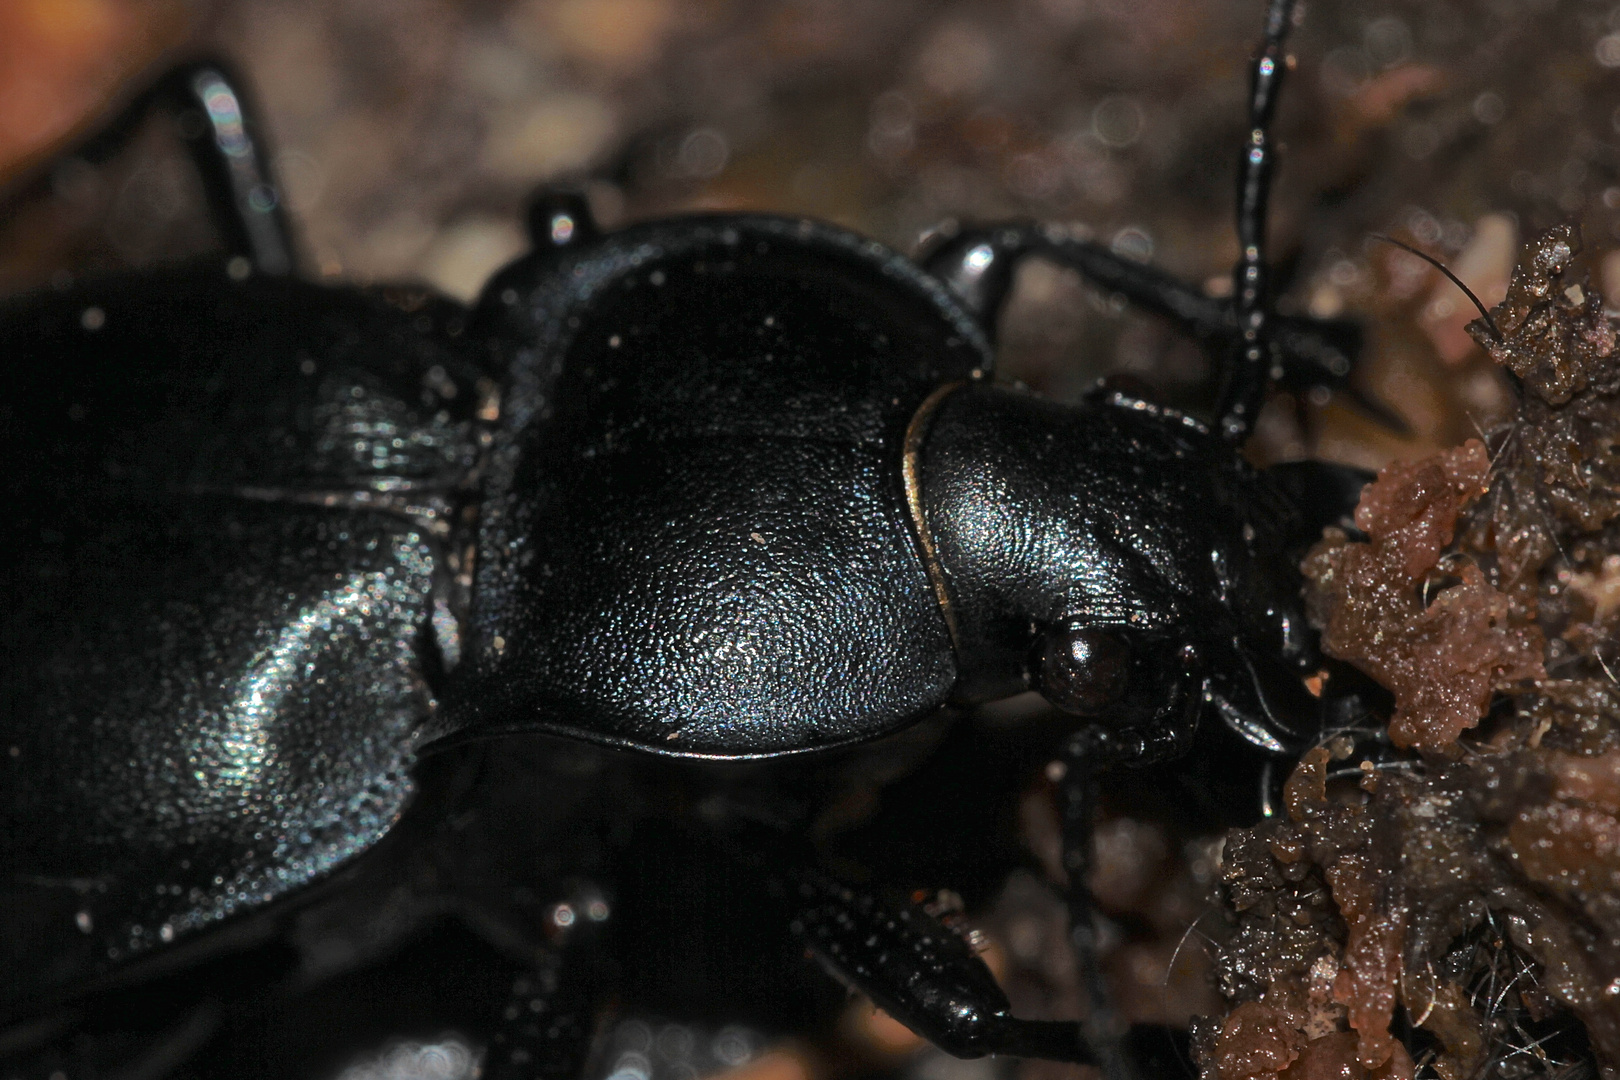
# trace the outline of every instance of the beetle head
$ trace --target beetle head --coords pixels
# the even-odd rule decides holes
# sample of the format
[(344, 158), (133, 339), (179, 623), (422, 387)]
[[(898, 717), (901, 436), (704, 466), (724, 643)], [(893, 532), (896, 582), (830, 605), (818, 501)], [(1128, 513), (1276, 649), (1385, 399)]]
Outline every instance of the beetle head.
[(914, 515), (951, 624), (961, 670), (957, 696), (974, 702), (1035, 688), (1063, 711), (1129, 726), (1187, 725), (1206, 708), (1254, 744), (1280, 753), (1310, 739), (1319, 709), (1302, 680), (1319, 662), (1300, 601), (1299, 548), (1314, 527), (1285, 494), (1194, 421), (1122, 396), (1070, 408), (1002, 388), (972, 384), (941, 397), (914, 422), (908, 459)]

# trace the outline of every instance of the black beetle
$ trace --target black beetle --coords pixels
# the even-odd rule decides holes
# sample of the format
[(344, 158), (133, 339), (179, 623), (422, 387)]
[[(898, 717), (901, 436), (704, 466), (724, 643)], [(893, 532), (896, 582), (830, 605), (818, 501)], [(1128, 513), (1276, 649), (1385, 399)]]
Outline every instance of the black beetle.
[[(716, 759), (775, 757), (871, 741), (941, 710), (1036, 689), (1082, 722), (1068, 745), (1068, 868), (1084, 870), (1092, 773), (1184, 752), (1206, 716), (1269, 753), (1292, 754), (1315, 738), (1322, 709), (1302, 680), (1322, 666), (1300, 611), (1297, 552), (1350, 505), (1360, 474), (1307, 464), (1259, 474), (1235, 454), (1270, 381), (1342, 385), (1355, 352), (1355, 328), (1270, 314), (1263, 240), (1272, 115), (1292, 0), (1273, 0), (1254, 80), (1252, 138), (1243, 155), (1237, 300), (1226, 306), (1094, 245), (1026, 224), (968, 230), (939, 245), (920, 265), (855, 235), (811, 221), (760, 216), (683, 217), (599, 234), (577, 196), (543, 195), (530, 222), (535, 250), (496, 274), (473, 309), (419, 293), (320, 286), (298, 281), (257, 132), (231, 76), (213, 63), (180, 67), (137, 104), (197, 112), (193, 143), (233, 256), (7, 300), (0, 310), (0, 347), (13, 373), (6, 409), (3, 786), (7, 1046), (33, 1047), (80, 1020), (75, 1003), (276, 936), (281, 918), (364, 852), (318, 911), (340, 914), (409, 861), (417, 789), (461, 790), (469, 771), (436, 767), (467, 743), (534, 732), (660, 755)], [(1115, 1078), (1131, 1073), (1099, 992), (1088, 1027), (1014, 1020), (982, 964), (938, 925), (770, 853), (732, 828), (722, 843), (776, 884), (798, 933), (833, 971), (948, 1050), (1101, 1061)], [(1067, 408), (992, 381), (994, 323), (1017, 260), (1033, 254), (1059, 261), (1181, 323), (1228, 362), (1217, 434), (1188, 417), (1112, 390)], [(582, 1022), (507, 1032), (488, 1074), (576, 1070)], [(558, 790), (537, 842), (566, 878), (581, 794), (561, 767), (544, 774)], [(1080, 887), (1070, 901), (1081, 961), (1090, 954), (1090, 909)]]

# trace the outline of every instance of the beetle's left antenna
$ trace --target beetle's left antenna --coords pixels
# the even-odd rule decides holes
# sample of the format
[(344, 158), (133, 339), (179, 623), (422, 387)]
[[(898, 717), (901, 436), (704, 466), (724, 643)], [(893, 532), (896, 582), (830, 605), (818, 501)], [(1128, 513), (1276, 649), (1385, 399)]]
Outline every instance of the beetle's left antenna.
[(1270, 382), (1281, 376), (1274, 361), (1265, 235), (1271, 180), (1276, 158), (1270, 130), (1287, 62), (1283, 44), (1293, 19), (1297, 0), (1269, 0), (1265, 35), (1251, 72), (1250, 129), (1240, 161), (1238, 191), (1238, 234), (1241, 256), (1234, 270), (1235, 304), (1240, 335), (1227, 369), (1218, 409), (1218, 430), (1231, 442), (1241, 442), (1251, 431)]
[(284, 194), (273, 173), (265, 128), (239, 78), (228, 65), (212, 59), (186, 62), (171, 68), (127, 106), (102, 135), (85, 149), (88, 156), (99, 157), (117, 148), (153, 109), (174, 115), (181, 136), (202, 179), (210, 211), (227, 249), (234, 255), (245, 257), (259, 274), (286, 275), (296, 268), (296, 252), (282, 206)]

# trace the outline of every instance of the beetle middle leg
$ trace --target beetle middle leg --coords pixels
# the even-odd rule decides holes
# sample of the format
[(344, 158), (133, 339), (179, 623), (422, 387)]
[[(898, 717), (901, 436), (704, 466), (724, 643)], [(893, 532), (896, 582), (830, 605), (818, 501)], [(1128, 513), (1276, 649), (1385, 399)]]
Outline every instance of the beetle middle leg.
[(1100, 1056), (1072, 1022), (1024, 1020), (1010, 1015), (1010, 1004), (989, 969), (957, 934), (917, 905), (891, 906), (874, 896), (812, 873), (800, 873), (792, 887), (796, 909), (791, 928), (836, 978), (866, 994), (880, 1007), (937, 1046), (960, 1058), (1009, 1055), (1086, 1064), (1098, 1064)]

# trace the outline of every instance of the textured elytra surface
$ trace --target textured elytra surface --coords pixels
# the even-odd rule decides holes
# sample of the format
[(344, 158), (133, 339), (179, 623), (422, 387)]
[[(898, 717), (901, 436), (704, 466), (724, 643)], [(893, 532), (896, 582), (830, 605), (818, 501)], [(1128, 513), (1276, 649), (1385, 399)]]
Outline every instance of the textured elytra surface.
[(414, 651), (432, 582), (434, 555), (421, 533), (377, 517), (251, 506), (171, 515), (167, 522), (127, 515), (105, 544), (84, 544), (58, 583), (12, 574), (9, 592), (26, 599), (9, 610), (11, 656), (25, 662), (6, 681), (7, 860), (32, 887), (56, 893), (68, 910), (60, 933), (25, 943), (25, 948), (86, 936), (116, 959), (296, 890), (379, 839), (409, 798), (410, 737), (429, 707)]
[[(445, 567), (436, 522), (476, 450), (469, 426), (477, 380), (431, 323), (443, 306), (408, 313), (378, 297), (276, 281), (233, 282), (219, 264), (15, 300), (5, 307), (4, 349), (22, 361), (11, 377), (4, 417), (8, 506), (0, 581), (7, 602), (0, 632), (8, 661), (0, 675), (4, 837), (0, 842), (15, 918), (6, 924), (7, 1002), (58, 991), (126, 958), (301, 889), (380, 838), (412, 795), (410, 745), (432, 707), (421, 654), (430, 606), (444, 598)], [(405, 513), (365, 510), (366, 497), (406, 494)]]
[(481, 372), (466, 352), (461, 308), (418, 290), (336, 290), (286, 278), (231, 278), (222, 259), (151, 271), (143, 278), (109, 277), (70, 289), (46, 289), (7, 299), (0, 307), (0, 348), (19, 361), (0, 404), (0, 437), (20, 465), (0, 481), (23, 509), (85, 495), (85, 484), (118, 497), (182, 487), (320, 492), (352, 489), (448, 491), (471, 466), (477, 453), (471, 429)]

